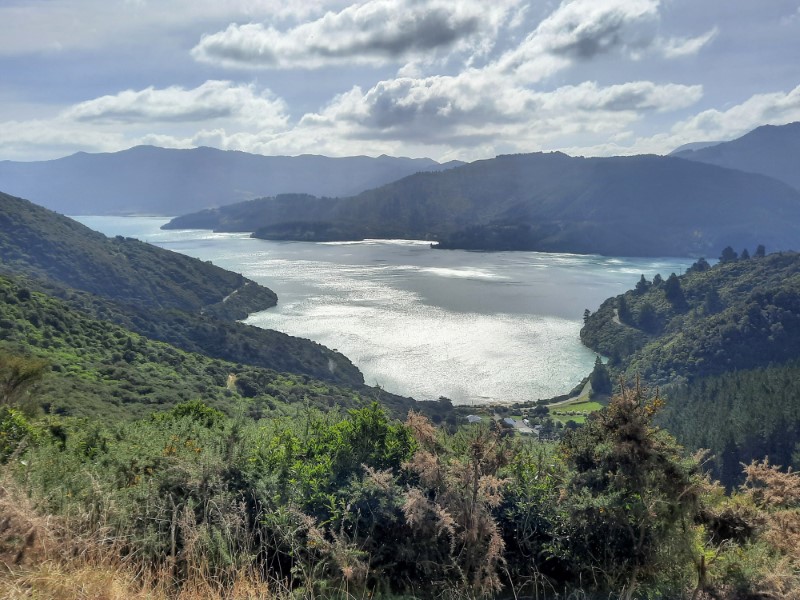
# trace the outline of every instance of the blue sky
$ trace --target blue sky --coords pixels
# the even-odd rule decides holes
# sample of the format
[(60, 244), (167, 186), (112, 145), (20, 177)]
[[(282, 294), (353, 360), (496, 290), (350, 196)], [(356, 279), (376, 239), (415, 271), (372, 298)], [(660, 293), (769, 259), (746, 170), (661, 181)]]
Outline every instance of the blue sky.
[(266, 154), (391, 155), (471, 160), (503, 153), (559, 150), (582, 155), (665, 153), (686, 142), (732, 139), (763, 123), (782, 124), (800, 119), (800, 0), (575, 0), (553, 1), (497, 0), (307, 0), (292, 2), (271, 0), (4, 0), (0, 7), (0, 159), (33, 160), (53, 158), (79, 151), (117, 151), (140, 143), (174, 147), (210, 146)]

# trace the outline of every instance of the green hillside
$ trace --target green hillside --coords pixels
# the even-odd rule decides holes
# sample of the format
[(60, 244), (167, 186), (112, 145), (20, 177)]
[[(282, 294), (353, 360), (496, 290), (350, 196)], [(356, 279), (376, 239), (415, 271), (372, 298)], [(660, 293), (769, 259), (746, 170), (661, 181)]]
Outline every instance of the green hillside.
[(629, 380), (639, 376), (649, 383), (660, 385), (668, 403), (661, 420), (682, 442), (694, 448), (710, 448), (715, 456), (715, 472), (728, 486), (739, 481), (741, 463), (768, 455), (776, 464), (800, 466), (800, 276), (800, 253), (780, 253), (736, 259), (731, 256), (713, 267), (700, 260), (684, 275), (639, 282), (635, 289), (605, 301), (595, 313), (589, 315), (580, 336), (586, 345), (609, 358), (611, 368)]
[(91, 318), (60, 300), (29, 288), (12, 279), (0, 276), (0, 354), (26, 356), (43, 360), (47, 372), (34, 396), (36, 405), (49, 413), (97, 418), (107, 423), (144, 417), (154, 411), (165, 410), (179, 403), (198, 400), (230, 414), (242, 409), (253, 418), (286, 412), (289, 404), (317, 406), (326, 410), (334, 406), (354, 407), (379, 398), (387, 400), (389, 405), (399, 406), (403, 401), (367, 388), (359, 391), (298, 375), (213, 359), (200, 354), (185, 352), (167, 344), (151, 340), (112, 323)]
[(21, 199), (2, 194), (0, 198), (0, 273), (26, 278), (26, 285), (59, 297), (72, 307), (101, 320), (112, 321), (144, 336), (170, 343), (186, 351), (199, 352), (216, 358), (353, 385), (363, 385), (363, 377), (347, 358), (314, 342), (233, 322), (252, 312), (274, 306), (277, 300), (275, 293), (239, 275), (201, 261), (128, 238), (109, 238), (65, 217)]

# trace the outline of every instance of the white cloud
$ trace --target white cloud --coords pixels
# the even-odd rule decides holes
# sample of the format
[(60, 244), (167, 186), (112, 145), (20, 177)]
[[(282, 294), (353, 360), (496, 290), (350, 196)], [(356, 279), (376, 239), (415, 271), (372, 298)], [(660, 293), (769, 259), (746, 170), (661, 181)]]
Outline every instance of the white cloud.
[(707, 32), (699, 36), (691, 38), (671, 38), (660, 41), (661, 51), (666, 58), (679, 58), (696, 54), (717, 36), (719, 28), (715, 27)]
[(256, 15), (270, 14), (275, 21), (291, 22), (318, 15), (325, 11), (349, 4), (350, 0), (304, 0), (300, 2), (287, 2), (283, 0), (159, 0), (128, 0), (122, 3), (105, 0), (49, 0), (45, 2), (31, 2), (27, 0), (10, 0), (0, 5), (0, 55), (13, 55), (33, 53), (47, 53), (72, 49), (90, 49), (126, 40), (149, 39), (166, 31), (185, 30), (215, 22), (229, 23), (241, 19), (252, 19)]
[[(98, 151), (115, 151), (139, 144), (152, 144), (173, 147), (190, 147), (198, 145), (217, 145), (223, 148), (242, 134), (264, 140), (290, 129), (285, 101), (273, 96), (269, 90), (257, 90), (256, 86), (211, 80), (195, 88), (187, 89), (177, 86), (160, 89), (129, 90), (79, 103), (67, 108), (51, 119), (35, 119), (0, 123), (0, 148), (8, 158), (23, 159), (37, 158), (37, 149), (47, 146), (53, 154), (50, 158), (79, 150)], [(247, 150), (244, 144), (235, 149)]]
[(800, 121), (800, 85), (787, 92), (779, 92), (754, 95), (742, 103), (724, 110), (716, 109), (708, 109), (675, 123), (668, 132), (662, 133), (647, 137), (639, 137), (629, 145), (607, 143), (594, 146), (576, 146), (565, 150), (571, 153), (605, 155), (619, 154), (624, 155), (645, 153), (666, 154), (686, 143), (702, 141), (725, 141), (734, 139), (762, 125), (781, 125), (791, 122)]
[(115, 123), (184, 122), (204, 122), (217, 119), (232, 119), (257, 125), (262, 128), (285, 128), (288, 119), (286, 104), (272, 95), (269, 91), (257, 92), (254, 85), (234, 84), (229, 81), (218, 81), (210, 80), (193, 89), (185, 89), (179, 86), (157, 89), (150, 87), (140, 91), (129, 90), (80, 103), (66, 110), (63, 116), (69, 120), (89, 122)]
[(597, 56), (617, 51), (637, 50), (652, 43), (652, 37), (646, 28), (658, 19), (659, 0), (565, 0), (559, 7), (539, 24), (516, 49), (505, 54), (497, 63), (497, 68), (507, 72), (512, 72), (530, 82), (536, 82), (568, 66), (574, 62), (589, 60)]
[(424, 2), (409, 2), (405, 0), (370, 0), (349, 6), (339, 12), (328, 12), (320, 18), (283, 31), (262, 23), (232, 24), (223, 31), (203, 36), (191, 54), (198, 60), (230, 67), (279, 68), (316, 68), (332, 65), (376, 65), (425, 57), (437, 52), (470, 49), (488, 50), (487, 40), (492, 40), (511, 9), (519, 0), (496, 1), (488, 4), (480, 0), (463, 0), (457, 3), (444, 0), (431, 0)]
[(710, 109), (702, 112), (673, 126), (671, 130), (672, 134), (692, 139), (687, 141), (708, 140), (723, 140), (735, 138), (761, 125), (770, 124), (779, 125), (800, 120), (800, 85), (789, 91), (754, 95), (744, 102), (725, 110)]
[(582, 132), (612, 132), (639, 120), (648, 111), (665, 112), (684, 108), (697, 102), (702, 95), (702, 86), (663, 85), (642, 81), (603, 87), (592, 81), (573, 86), (564, 86), (548, 92), (535, 91), (518, 85), (509, 77), (499, 77), (493, 72), (472, 71), (455, 77), (438, 76), (419, 79), (403, 78), (381, 82), (366, 92), (357, 87), (338, 97), (321, 112), (304, 116), (298, 127), (310, 130), (330, 130), (331, 134), (345, 139), (364, 140), (371, 139), (453, 147), (487, 143), (492, 140), (514, 145), (519, 149), (537, 149), (561, 137)]

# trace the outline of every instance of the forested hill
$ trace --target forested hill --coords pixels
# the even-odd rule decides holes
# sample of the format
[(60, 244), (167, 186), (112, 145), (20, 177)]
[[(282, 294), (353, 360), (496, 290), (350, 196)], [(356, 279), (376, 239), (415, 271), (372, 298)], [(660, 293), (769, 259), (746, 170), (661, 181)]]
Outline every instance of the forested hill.
[(800, 190), (800, 171), (797, 158), (800, 154), (800, 121), (780, 126), (762, 126), (737, 139), (705, 148), (687, 149), (672, 154), (687, 159), (745, 171), (763, 174), (785, 182)]
[(342, 195), (352, 195), (417, 172), (448, 168), (462, 163), (456, 161), (442, 165), (428, 158), (417, 159), (383, 156), (326, 157), (313, 155), (291, 156), (267, 156), (204, 147), (192, 149), (169, 149), (150, 146), (138, 146), (121, 152), (92, 154), (82, 152), (55, 160), (32, 162), (0, 161), (0, 189), (66, 214), (156, 214), (170, 216), (258, 197), (291, 192)]
[(99, 319), (110, 320), (142, 335), (173, 344), (182, 349), (230, 361), (307, 375), (326, 380), (357, 385), (363, 384), (363, 376), (346, 357), (314, 342), (233, 322), (249, 313), (275, 306), (275, 293), (239, 275), (189, 257), (134, 240), (119, 237), (111, 239), (72, 220), (18, 198), (0, 193), (0, 273), (24, 277), (32, 287), (60, 297), (74, 307)]
[(256, 200), (174, 219), (166, 228), (208, 228), (230, 231), (255, 231), (255, 236), (268, 239), (337, 240), (372, 238), (408, 238), (436, 240), (444, 248), (544, 251), (649, 256), (714, 254), (730, 243), (738, 247), (760, 243), (783, 249), (800, 248), (800, 192), (783, 183), (766, 177), (670, 157), (648, 156), (600, 158), (575, 158), (559, 153), (500, 156), (438, 173), (420, 173), (350, 198), (337, 199), (289, 196)]
[(274, 306), (278, 300), (274, 292), (239, 275), (201, 261), (129, 238), (109, 238), (78, 223), (25, 200), (0, 193), (0, 270), (19, 271), (65, 284), (71, 287), (130, 303), (156, 308), (176, 308), (193, 312), (216, 309), (220, 304), (230, 305), (237, 318), (244, 318), (249, 312)]
[(610, 358), (609, 365), (630, 380), (639, 375), (649, 382), (661, 385), (668, 402), (662, 421), (688, 446), (712, 448), (717, 458), (718, 475), (731, 485), (740, 471), (739, 464), (767, 454), (777, 464), (800, 463), (800, 421), (800, 254), (788, 252), (761, 256), (761, 251), (742, 257), (729, 249), (721, 262), (713, 267), (700, 260), (683, 276), (656, 277), (651, 283), (642, 278), (633, 290), (605, 301), (595, 313), (588, 315), (580, 336), (586, 345)]

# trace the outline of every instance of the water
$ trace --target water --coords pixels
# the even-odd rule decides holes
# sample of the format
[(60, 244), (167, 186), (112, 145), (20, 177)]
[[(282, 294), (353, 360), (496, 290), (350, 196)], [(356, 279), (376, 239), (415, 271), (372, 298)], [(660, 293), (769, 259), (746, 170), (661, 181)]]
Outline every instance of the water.
[(345, 354), (361, 369), (367, 382), (396, 393), (430, 401), (444, 395), (458, 403), (513, 402), (550, 397), (565, 393), (590, 372), (596, 355), (581, 345), (579, 335), (584, 309), (596, 310), (603, 300), (634, 286), (641, 275), (680, 273), (692, 262), (684, 259), (638, 259), (526, 252), (487, 253), (431, 250), (428, 243), (402, 240), (343, 243), (272, 242), (252, 239), (246, 234), (220, 234), (197, 230), (159, 231), (166, 219), (150, 217), (77, 217), (81, 222), (106, 234), (130, 236), (237, 271), (277, 292), (279, 306), (250, 316), (246, 322), (314, 340)]

